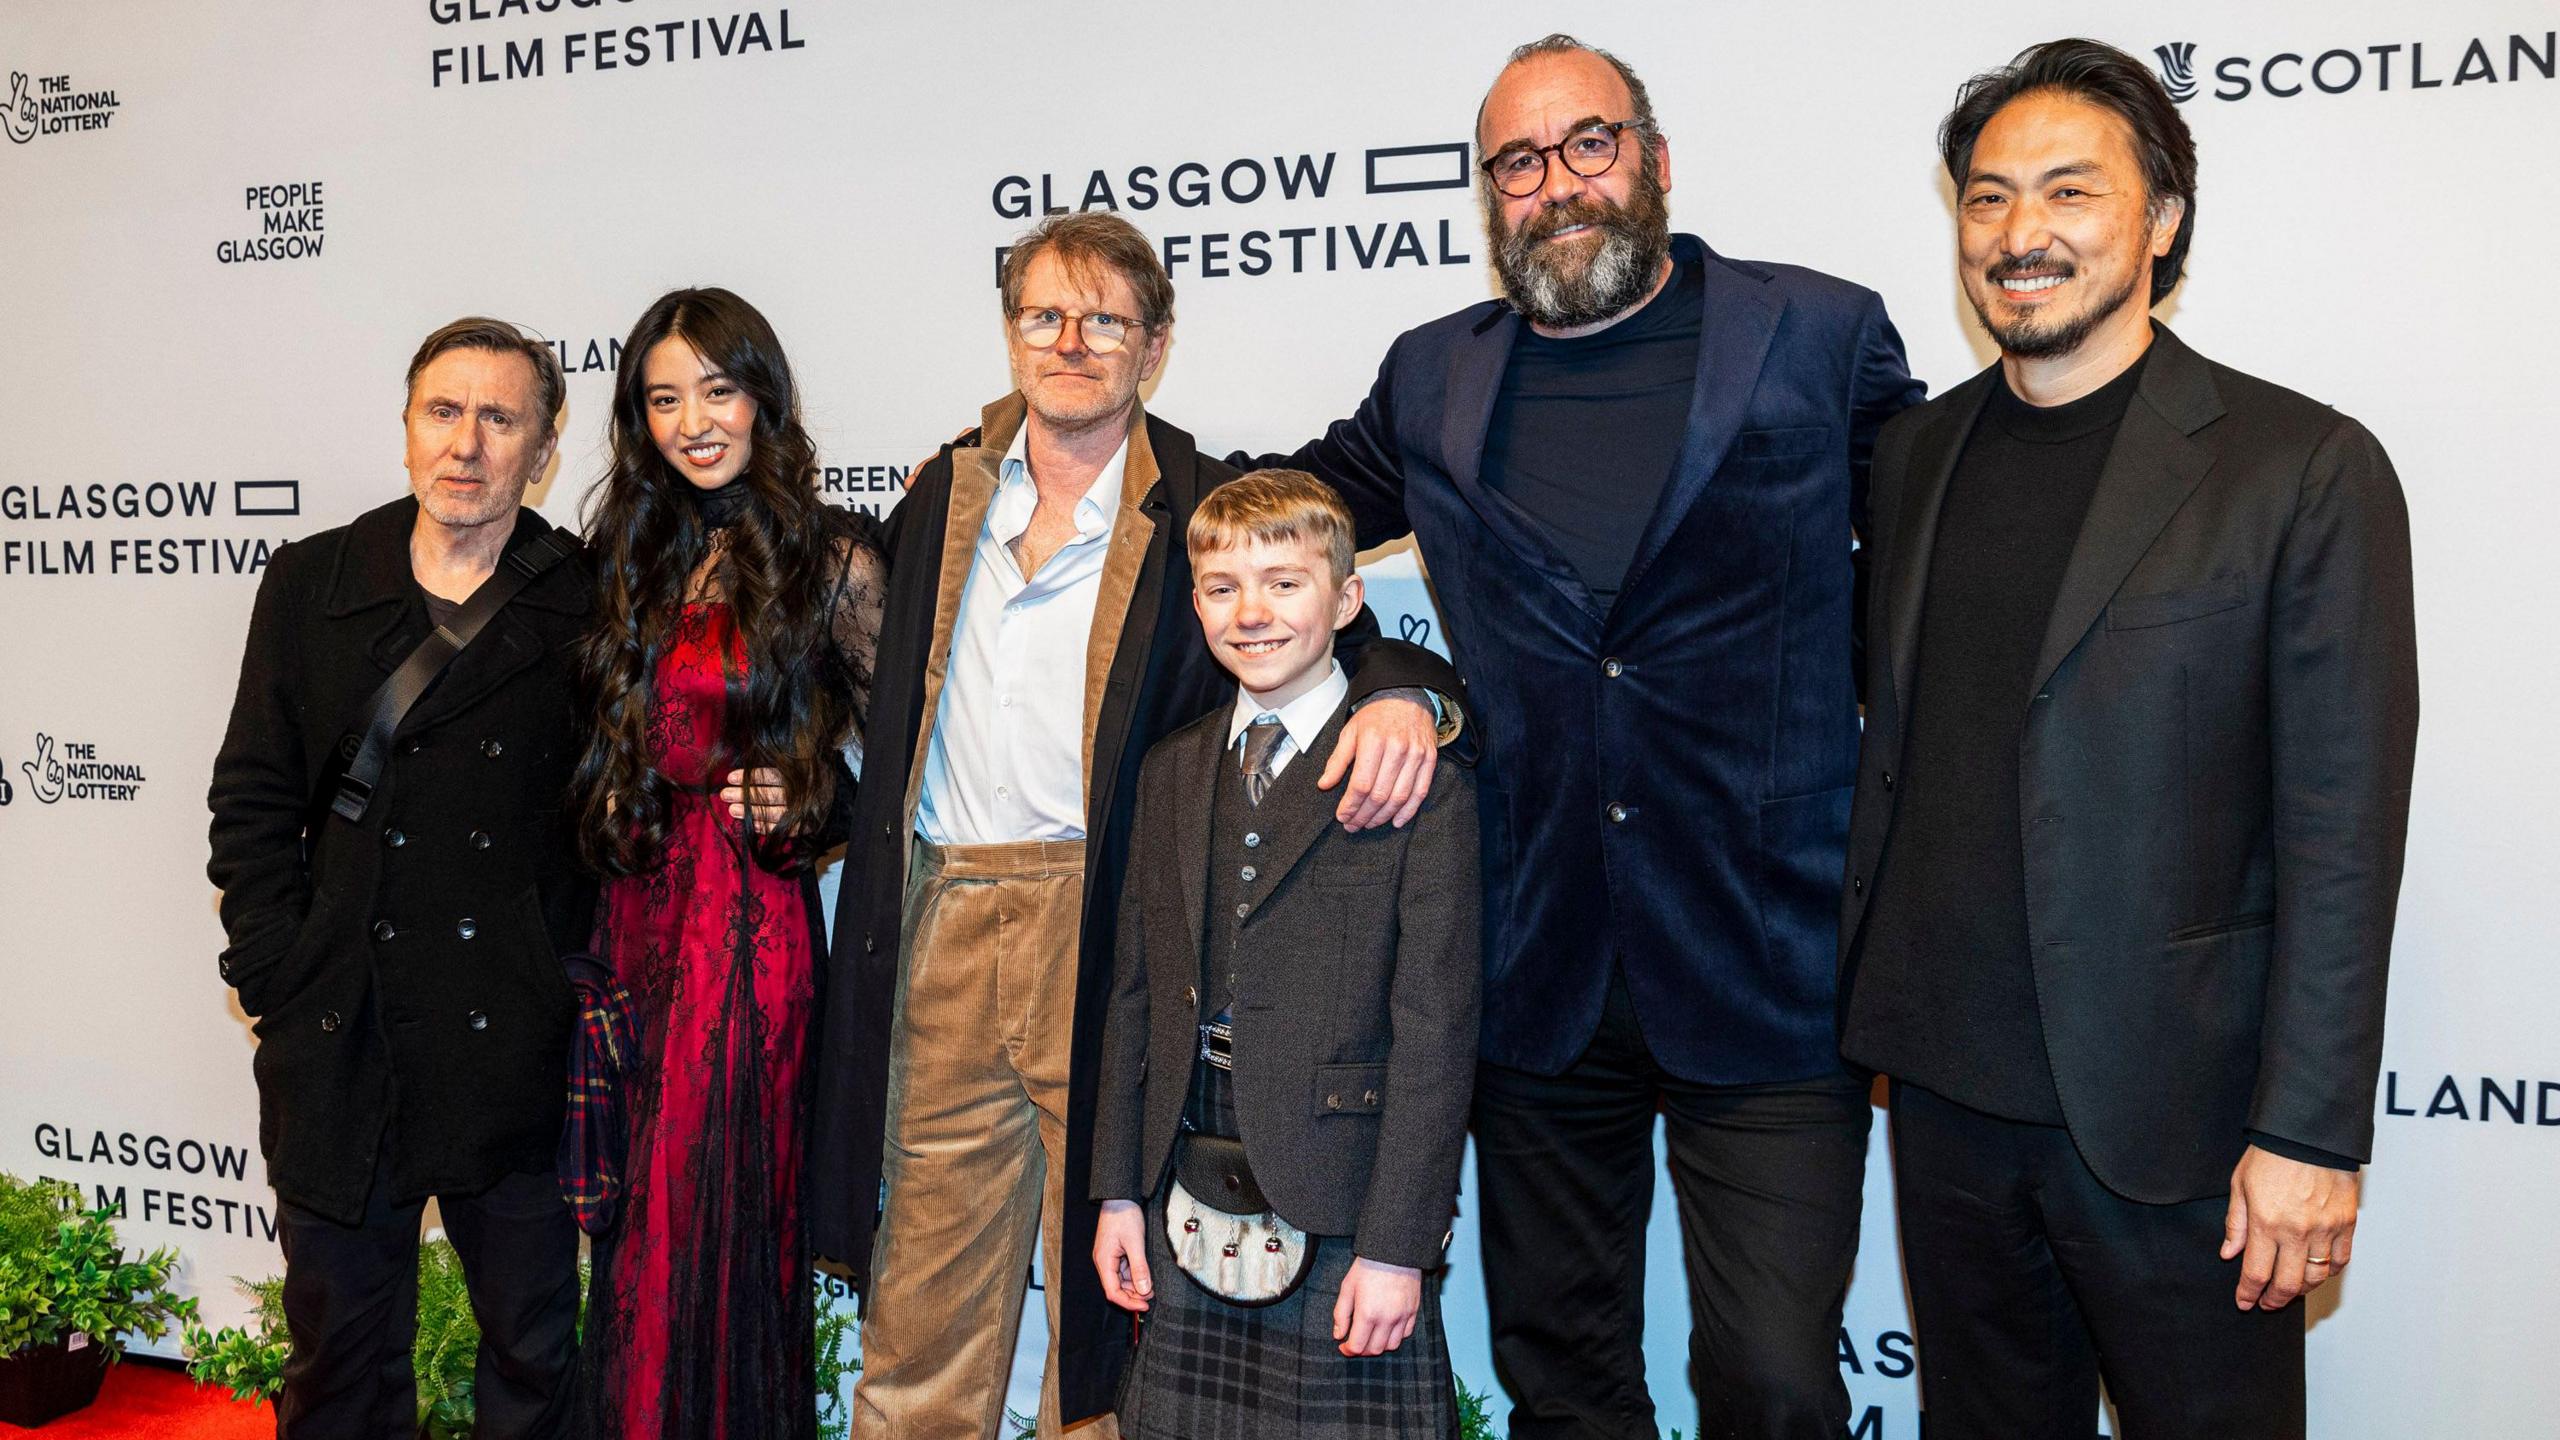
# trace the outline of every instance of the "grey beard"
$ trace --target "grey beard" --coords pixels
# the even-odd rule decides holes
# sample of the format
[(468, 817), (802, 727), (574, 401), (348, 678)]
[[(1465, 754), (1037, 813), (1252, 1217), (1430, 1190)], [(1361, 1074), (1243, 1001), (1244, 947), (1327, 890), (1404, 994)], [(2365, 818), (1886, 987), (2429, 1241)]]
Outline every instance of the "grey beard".
[(1525, 237), (1526, 225), (1512, 231), (1495, 250), (1496, 270), (1513, 305), (1530, 322), (1555, 330), (1581, 327), (1622, 314), (1646, 296), (1668, 252), (1668, 234), (1663, 230), (1640, 231), (1614, 216), (1600, 222), (1601, 244), (1579, 273), (1567, 276), (1545, 251), (1540, 239)]

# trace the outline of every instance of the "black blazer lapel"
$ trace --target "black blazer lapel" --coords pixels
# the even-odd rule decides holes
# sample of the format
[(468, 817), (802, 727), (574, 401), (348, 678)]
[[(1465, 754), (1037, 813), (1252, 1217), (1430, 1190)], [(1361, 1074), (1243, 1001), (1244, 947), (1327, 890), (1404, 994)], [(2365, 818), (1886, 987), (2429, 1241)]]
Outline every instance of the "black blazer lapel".
[(1886, 619), (1896, 705), (1907, 722), (1910, 709), (1922, 610), (1938, 518), (1952, 472), (1995, 384), (2003, 384), (1997, 364), (1951, 394), (1910, 445), (1899, 508), (1892, 517), (1891, 550), (1883, 555)]
[(1551, 585), (1597, 619), (1602, 613), (1578, 571), (1550, 545), (1516, 504), (1483, 484), (1480, 470), (1493, 412), (1522, 319), (1505, 304), (1456, 344), (1450, 355), (1441, 449), (1453, 485), (1496, 535), (1541, 573)]
[(1293, 757), (1256, 808), (1254, 828), (1262, 837), (1256, 865), (1268, 881), (1251, 903), (1257, 911), (1280, 888), (1279, 884), (1335, 822), (1338, 793), (1318, 789), (1316, 782), (1328, 762), (1350, 709), (1347, 696), (1309, 748)]
[(2158, 328), (2146, 368), (2103, 468), (2071, 558), (2058, 589), (2026, 702), (2040, 689), (2094, 623), (2130, 571), (2211, 468), (2214, 453), (2188, 437), (2224, 413), (2205, 362), (2163, 328)]
[(1701, 243), (1695, 256), (1704, 278), (1703, 316), (1693, 397), (1677, 464), (1641, 539), (1620, 590), (1621, 597), (1635, 588), (1706, 487), (1740, 430), (1783, 310), (1783, 302), (1772, 298), (1764, 282), (1744, 275), (1725, 264)]

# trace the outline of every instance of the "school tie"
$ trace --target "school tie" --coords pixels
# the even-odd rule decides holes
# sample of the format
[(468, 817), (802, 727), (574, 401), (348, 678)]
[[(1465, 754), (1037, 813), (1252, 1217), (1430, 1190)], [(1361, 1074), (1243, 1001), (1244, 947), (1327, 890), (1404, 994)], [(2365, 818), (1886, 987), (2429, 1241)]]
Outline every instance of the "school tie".
[(1251, 803), (1258, 806), (1273, 780), (1272, 762), (1287, 731), (1277, 716), (1263, 715), (1254, 721), (1243, 737), (1240, 762), (1246, 794)]

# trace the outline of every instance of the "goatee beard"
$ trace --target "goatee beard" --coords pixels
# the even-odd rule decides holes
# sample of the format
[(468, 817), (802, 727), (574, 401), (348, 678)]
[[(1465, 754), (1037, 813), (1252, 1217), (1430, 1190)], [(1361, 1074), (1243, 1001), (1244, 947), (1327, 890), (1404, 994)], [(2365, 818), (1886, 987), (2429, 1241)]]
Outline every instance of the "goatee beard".
[[(1487, 208), (1488, 241), (1497, 274), (1514, 308), (1533, 324), (1550, 329), (1580, 328), (1621, 315), (1647, 298), (1669, 253), (1670, 235), (1664, 193), (1646, 168), (1626, 206), (1583, 197), (1541, 210), (1506, 232), (1497, 198)], [(1588, 225), (1600, 236), (1597, 245), (1564, 253), (1546, 242), (1547, 236), (1577, 225)]]
[[(1995, 321), (1985, 301), (1968, 296), (1979, 322), (2005, 355), (2024, 360), (2047, 360), (2069, 355), (2078, 349), (2096, 329), (2132, 301), (2137, 286), (2145, 282), (2139, 269), (2130, 273), (2117, 291), (2074, 316), (2054, 322), (2030, 316), (2004, 327)], [(1992, 267), (1985, 279), (1995, 288), (2005, 274), (2029, 268), (2042, 257), (2040, 253)]]

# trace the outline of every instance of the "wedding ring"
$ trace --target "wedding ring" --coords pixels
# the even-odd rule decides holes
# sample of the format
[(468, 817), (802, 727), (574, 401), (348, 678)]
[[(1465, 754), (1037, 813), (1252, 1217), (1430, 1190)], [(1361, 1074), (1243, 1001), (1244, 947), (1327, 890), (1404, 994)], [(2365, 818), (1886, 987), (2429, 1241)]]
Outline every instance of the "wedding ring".
[(2329, 1257), (2306, 1257), (2306, 1264), (2317, 1265), (2328, 1265), (2332, 1263)]

